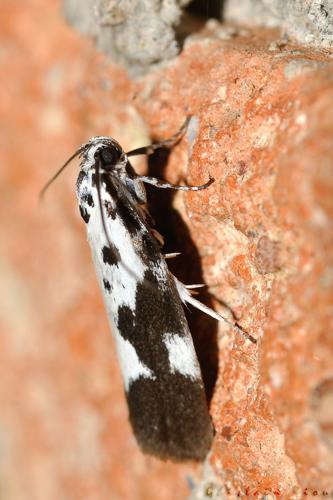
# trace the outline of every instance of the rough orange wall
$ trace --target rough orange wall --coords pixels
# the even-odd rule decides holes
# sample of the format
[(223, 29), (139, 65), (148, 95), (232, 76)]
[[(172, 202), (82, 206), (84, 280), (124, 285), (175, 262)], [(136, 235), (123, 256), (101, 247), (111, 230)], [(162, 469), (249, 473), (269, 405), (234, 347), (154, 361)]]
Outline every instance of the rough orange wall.
[[(0, 353), (0, 493), (5, 500), (38, 499), (186, 499), (192, 486), (202, 478), (192, 498), (243, 496), (251, 499), (273, 490), (276, 497), (303, 498), (305, 490), (332, 493), (332, 344), (333, 94), (332, 63), (327, 55), (291, 45), (279, 46), (276, 32), (262, 31), (227, 34), (215, 22), (203, 33), (188, 41), (182, 55), (168, 66), (134, 82), (64, 24), (57, 3), (31, 0), (19, 6), (2, 6), (2, 84), (0, 88), (1, 136), (0, 285), (2, 347)], [(192, 312), (190, 322), (208, 387), (212, 393), (211, 412), (217, 432), (212, 454), (206, 466), (164, 464), (141, 454), (130, 431), (117, 361), (73, 192), (77, 166), (72, 165), (54, 185), (41, 206), (37, 204), (38, 190), (78, 145), (92, 135), (113, 134), (127, 149), (145, 144), (151, 135), (162, 139), (173, 133), (190, 113), (197, 118), (198, 128), (172, 152), (165, 169), (156, 161), (149, 164), (150, 171), (174, 181), (205, 182), (209, 173), (217, 180), (208, 191), (171, 197), (152, 193), (154, 216), (167, 237), (168, 248), (184, 253), (174, 264), (176, 275), (187, 281), (201, 279), (210, 287), (206, 298), (218, 311), (228, 314), (227, 304), (243, 328), (260, 339), (256, 346), (229, 329)]]
[[(272, 491), (287, 498), (305, 491), (324, 493), (333, 491), (332, 420), (332, 290), (333, 238), (332, 228), (333, 162), (333, 97), (332, 64), (327, 56), (294, 46), (279, 47), (274, 41), (275, 33), (264, 31), (248, 32), (221, 42), (223, 30), (211, 22), (212, 28), (188, 44), (178, 61), (169, 68), (146, 78), (138, 98), (147, 121), (157, 128), (185, 107), (200, 119), (200, 130), (194, 147), (188, 172), (193, 182), (202, 181), (209, 172), (217, 181), (200, 197), (187, 197), (185, 210), (192, 238), (199, 253), (205, 281), (216, 298), (230, 306), (243, 328), (254, 335), (263, 331), (263, 336), (257, 347), (233, 333), (218, 334), (219, 370), (211, 408), (217, 433), (211, 461), (232, 499), (239, 491), (247, 496)], [(167, 176), (175, 180), (177, 168), (185, 174), (184, 163), (176, 159), (169, 164)], [(147, 81), (151, 83), (152, 90), (146, 96)]]

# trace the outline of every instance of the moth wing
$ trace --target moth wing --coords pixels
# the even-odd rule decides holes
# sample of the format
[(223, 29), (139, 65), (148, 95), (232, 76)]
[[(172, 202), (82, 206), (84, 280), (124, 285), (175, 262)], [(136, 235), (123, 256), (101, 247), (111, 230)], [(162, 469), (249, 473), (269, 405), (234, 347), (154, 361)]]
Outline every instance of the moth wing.
[[(96, 189), (92, 188), (79, 198), (81, 209), (89, 214), (87, 225), (89, 239), (98, 278), (103, 294), (120, 361), (129, 411), (129, 416), (136, 438), (143, 451), (165, 459), (181, 460), (192, 459), (203, 460), (212, 442), (212, 426), (208, 410), (200, 369), (181, 301), (174, 279), (169, 271), (160, 249), (160, 245), (154, 236), (147, 220), (119, 179), (101, 174), (101, 196), (107, 236), (103, 227)], [(90, 194), (93, 202), (89, 207), (85, 201)]]

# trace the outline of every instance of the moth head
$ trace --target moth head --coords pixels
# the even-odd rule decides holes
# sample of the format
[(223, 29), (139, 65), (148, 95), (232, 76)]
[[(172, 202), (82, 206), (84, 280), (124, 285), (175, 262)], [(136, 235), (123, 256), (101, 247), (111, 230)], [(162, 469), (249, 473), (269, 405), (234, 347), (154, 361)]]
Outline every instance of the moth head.
[(110, 172), (113, 170), (126, 170), (126, 165), (128, 161), (126, 154), (117, 141), (108, 136), (97, 136), (92, 138), (86, 143), (80, 146), (75, 152), (49, 180), (40, 191), (39, 198), (42, 199), (49, 186), (53, 183), (73, 159), (80, 156), (81, 160), (80, 169), (86, 173), (91, 169), (97, 169)]
[(84, 145), (81, 155), (82, 156), (81, 169), (87, 171), (95, 166), (98, 161), (98, 167), (103, 171), (109, 172), (115, 170), (123, 169), (127, 161), (126, 154), (119, 144), (112, 137), (97, 136), (99, 137), (93, 137), (88, 143)]

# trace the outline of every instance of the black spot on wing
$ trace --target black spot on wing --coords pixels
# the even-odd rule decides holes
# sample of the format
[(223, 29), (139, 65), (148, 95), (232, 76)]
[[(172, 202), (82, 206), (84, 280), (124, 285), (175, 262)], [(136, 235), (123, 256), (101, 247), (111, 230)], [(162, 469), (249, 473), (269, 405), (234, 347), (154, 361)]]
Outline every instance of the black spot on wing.
[(169, 371), (169, 361), (168, 352), (163, 339), (164, 333), (170, 333), (177, 334), (181, 336), (190, 336), (190, 334), (182, 305), (174, 284), (173, 278), (169, 276), (165, 263), (166, 282), (164, 288), (151, 270), (147, 270), (144, 276), (144, 280), (137, 285), (135, 309), (133, 312), (128, 306), (121, 306), (118, 310), (118, 328), (122, 336), (132, 344), (138, 355), (140, 360), (157, 375), (160, 376)]
[(79, 204), (79, 208), (81, 216), (85, 222), (86, 223), (88, 223), (90, 218), (90, 215), (87, 210), (83, 205)]
[(111, 292), (111, 287), (110, 283), (107, 279), (103, 279), (103, 284), (104, 288), (107, 292)]
[(111, 175), (106, 173), (102, 173), (101, 176), (100, 180), (102, 185), (103, 185), (105, 190), (110, 196), (114, 201), (118, 201), (119, 195), (117, 188), (114, 183)]
[(157, 264), (164, 258), (161, 253), (161, 249), (159, 244), (154, 236), (148, 231), (144, 231), (141, 236), (141, 246), (138, 250), (138, 252), (141, 257), (145, 262)]
[(127, 306), (120, 306), (118, 309), (118, 327), (120, 331), (123, 338), (129, 340), (133, 339), (135, 335), (135, 321), (134, 312)]
[(213, 435), (213, 429), (208, 411), (204, 390), (201, 381), (194, 381), (178, 373), (167, 372), (163, 378), (158, 377), (154, 380), (142, 377), (131, 383), (127, 395), (130, 419), (136, 438), (143, 452), (155, 455), (163, 459), (171, 459), (178, 461), (193, 459), (203, 461), (211, 446)]
[(76, 183), (77, 188), (79, 188), (84, 179), (88, 176), (87, 175), (83, 170), (80, 170)]
[(141, 230), (142, 230), (144, 226), (142, 222), (142, 218), (139, 214), (137, 210), (130, 204), (126, 198), (119, 198), (117, 201), (117, 211), (122, 221), (129, 233), (133, 236)]
[(91, 193), (87, 192), (85, 188), (81, 189), (81, 185), (83, 181), (87, 179), (88, 175), (84, 171), (80, 170), (76, 183), (77, 191), (80, 200), (79, 207), (80, 213), (84, 221), (87, 223), (89, 222), (90, 216), (88, 209), (88, 207), (94, 207), (94, 202)]
[(106, 201), (105, 204), (106, 213), (107, 217), (112, 217), (110, 218), (115, 219), (117, 216), (117, 211), (115, 207), (113, 207), (111, 203)]
[(103, 262), (111, 266), (112, 265), (116, 265), (120, 262), (121, 258), (119, 251), (115, 248), (115, 247), (111, 249), (110, 247), (104, 246), (102, 249), (102, 254)]
[(126, 195), (126, 187), (122, 185), (122, 188), (117, 188), (111, 175), (104, 172), (101, 176), (101, 182), (105, 190), (113, 200), (115, 207), (110, 214), (111, 216), (118, 215), (121, 219), (125, 227), (132, 236), (143, 229), (142, 215), (138, 211), (135, 206)]
[(87, 203), (90, 207), (94, 207), (94, 203), (92, 195), (89, 193), (88, 193), (83, 196), (83, 201)]

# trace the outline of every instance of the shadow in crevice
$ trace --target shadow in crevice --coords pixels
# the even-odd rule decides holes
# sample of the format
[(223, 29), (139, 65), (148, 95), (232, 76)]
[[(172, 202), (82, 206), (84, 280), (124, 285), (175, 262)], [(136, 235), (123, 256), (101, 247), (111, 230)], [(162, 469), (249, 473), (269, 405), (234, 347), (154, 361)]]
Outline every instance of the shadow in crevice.
[[(170, 271), (181, 281), (185, 284), (191, 284), (204, 283), (199, 254), (190, 235), (189, 230), (177, 211), (173, 209), (172, 202), (176, 191), (169, 189), (159, 189), (152, 186), (146, 185), (149, 206), (149, 210), (155, 222), (155, 226), (164, 239), (163, 253), (182, 252), (178, 257), (166, 260)], [(211, 400), (217, 377), (218, 360), (217, 341), (217, 321), (191, 306), (185, 312), (201, 368), (206, 391), (207, 401)], [(168, 161), (169, 151), (161, 149), (155, 152), (155, 154), (149, 157), (148, 168), (148, 175), (164, 179), (164, 171)], [(208, 306), (212, 306), (209, 294), (202, 288), (197, 298)]]
[(180, 22), (175, 28), (175, 33), (178, 44), (182, 48), (187, 37), (198, 32), (203, 29), (206, 23), (210, 19), (223, 20), (223, 9), (225, 0), (194, 0), (183, 10)]
[(214, 18), (220, 21), (223, 15), (223, 7), (226, 0), (193, 0), (186, 9), (190, 14), (201, 17), (206, 21), (209, 19)]

